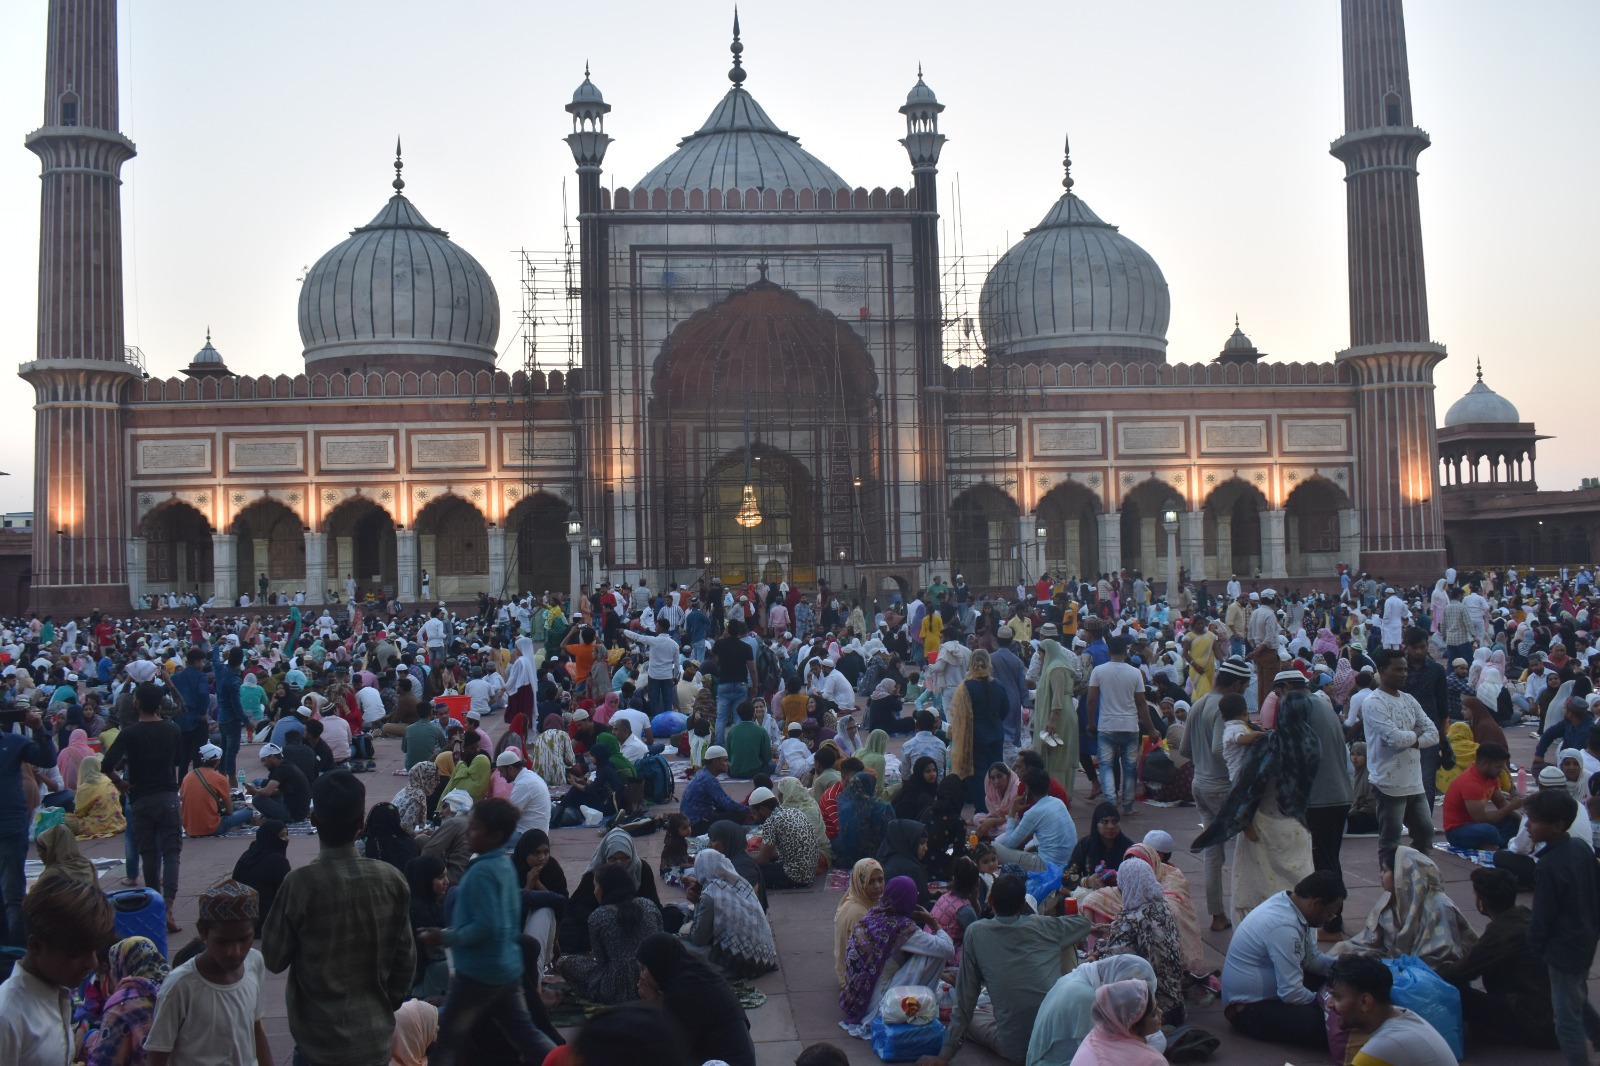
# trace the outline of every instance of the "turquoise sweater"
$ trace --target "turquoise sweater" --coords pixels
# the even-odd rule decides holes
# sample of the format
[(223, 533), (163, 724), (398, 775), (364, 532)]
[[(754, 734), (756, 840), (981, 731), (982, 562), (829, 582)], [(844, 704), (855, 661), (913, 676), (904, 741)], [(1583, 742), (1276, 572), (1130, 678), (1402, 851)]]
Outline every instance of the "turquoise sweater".
[(521, 901), (510, 856), (500, 848), (472, 858), (459, 885), (453, 913), (454, 924), (444, 932), (444, 943), (453, 950), (454, 970), (467, 977), (488, 984), (504, 984), (520, 980), (522, 976), (522, 962), (519, 942)]

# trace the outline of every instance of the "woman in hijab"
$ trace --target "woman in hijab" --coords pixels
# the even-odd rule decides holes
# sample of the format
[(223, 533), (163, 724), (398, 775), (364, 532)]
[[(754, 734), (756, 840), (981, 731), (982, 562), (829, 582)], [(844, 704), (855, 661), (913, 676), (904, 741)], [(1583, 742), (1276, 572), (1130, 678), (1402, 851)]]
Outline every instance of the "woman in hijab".
[(553, 789), (565, 784), (566, 772), (577, 762), (571, 739), (559, 714), (547, 714), (543, 720), (541, 730), (533, 744), (531, 754), (533, 770)]
[(112, 991), (102, 1010), (99, 1028), (89, 1034), (85, 1045), (86, 1063), (90, 1066), (140, 1066), (147, 1061), (143, 1046), (153, 1022), (158, 993), (169, 972), (168, 964), (153, 941), (141, 936), (123, 939), (109, 948), (107, 972)]
[(539, 945), (538, 974), (542, 975), (554, 959), (559, 942), (559, 928), (568, 908), (568, 885), (560, 863), (550, 855), (550, 839), (543, 830), (530, 829), (520, 837), (512, 855), (514, 872), (521, 892), (522, 933), (535, 939)]
[(967, 855), (969, 834), (963, 811), (966, 801), (966, 788), (960, 778), (951, 773), (940, 781), (933, 803), (923, 821), (927, 832), (927, 849), (923, 863), (930, 877), (948, 882), (955, 859)]
[(1465, 721), (1456, 721), (1451, 723), (1446, 732), (1445, 740), (1449, 745), (1454, 755), (1454, 767), (1448, 768), (1441, 765), (1435, 773), (1435, 785), (1440, 795), (1448, 791), (1450, 784), (1468, 768), (1473, 765), (1478, 747), (1472, 727)]
[(1489, 664), (1491, 649), (1485, 646), (1477, 648), (1474, 652), (1474, 657), (1469, 669), (1468, 683), (1474, 690), (1478, 687), (1483, 669)]
[(854, 755), (861, 760), (867, 771), (871, 774), (880, 794), (886, 790), (886, 762), (885, 757), (887, 750), (888, 734), (880, 729), (873, 729), (865, 741)]
[(1003, 753), (1002, 725), (1007, 713), (1007, 700), (1003, 687), (991, 677), (992, 664), (988, 652), (978, 649), (971, 654), (965, 680), (956, 687), (950, 698), (949, 715), (950, 750), (949, 770), (967, 782), (969, 799), (978, 813), (986, 812), (983, 782), (974, 768), (1001, 761)]
[[(1484, 669), (1475, 690), (1476, 697), (1488, 709), (1496, 722), (1502, 725), (1513, 724), (1519, 720), (1520, 714), (1507, 687), (1501, 670), (1492, 664)], [(1468, 697), (1463, 696), (1463, 701)]]
[(45, 867), (30, 892), (55, 880), (68, 880), (81, 882), (92, 887), (98, 887), (99, 879), (92, 863), (82, 855), (72, 832), (62, 823), (43, 831), (35, 840), (37, 851)]
[(1036, 737), (1035, 745), (1044, 759), (1046, 773), (1066, 790), (1069, 798), (1079, 760), (1079, 738), (1078, 715), (1074, 700), (1074, 672), (1072, 658), (1056, 639), (1047, 638), (1039, 642), (1041, 662), (1036, 690), (1032, 722)]
[(1443, 578), (1439, 578), (1436, 583), (1430, 596), (1430, 608), (1429, 612), (1431, 633), (1437, 634), (1441, 632), (1444, 616), (1449, 603), (1449, 595), (1446, 589), (1447, 581)]
[(1136, 955), (1122, 954), (1080, 964), (1054, 984), (1040, 1005), (1028, 1047), (1027, 1066), (1056, 1066), (1069, 1062), (1094, 1027), (1092, 1011), (1098, 989), (1105, 985), (1129, 981), (1143, 981), (1153, 999), (1157, 985), (1157, 978), (1149, 963)]
[(1097, 944), (1096, 955), (1134, 954), (1150, 962), (1157, 976), (1156, 1007), (1166, 1024), (1181, 1025), (1184, 1017), (1183, 990), (1183, 963), (1179, 929), (1166, 902), (1165, 894), (1146, 857), (1129, 855), (1118, 867), (1117, 885), (1121, 898), (1121, 911), (1112, 922), (1109, 933)]
[(256, 890), (260, 898), (258, 929), (261, 921), (270, 911), (277, 892), (290, 870), (290, 864), (287, 857), (288, 831), (284, 822), (268, 819), (259, 825), (256, 837), (248, 849), (238, 858), (232, 871), (233, 879)]
[(1280, 701), (1277, 725), (1264, 739), (1248, 746), (1243, 769), (1217, 817), (1194, 841), (1192, 850), (1224, 842), (1237, 835), (1239, 840), (1232, 868), (1232, 903), (1236, 922), (1273, 895), (1294, 886), (1313, 871), (1310, 834), (1305, 825), (1306, 803), (1321, 753), (1320, 744), (1310, 722), (1311, 698), (1307, 692), (1291, 692)]
[(621, 752), (620, 745), (615, 736), (609, 732), (599, 732), (590, 746), (590, 756), (594, 763), (597, 781), (609, 788), (616, 799), (618, 807), (622, 808), (625, 804), (629, 784), (637, 780), (637, 772), (632, 762)]
[(842, 868), (851, 867), (859, 858), (876, 856), (893, 813), (891, 806), (876, 797), (876, 780), (871, 772), (861, 771), (856, 773), (837, 797), (838, 829), (833, 841), (834, 865)]
[(1349, 940), (1332, 946), (1331, 955), (1354, 954), (1391, 958), (1414, 954), (1436, 970), (1443, 964), (1462, 960), (1479, 938), (1444, 889), (1442, 876), (1436, 864), (1427, 856), (1406, 846), (1399, 846), (1390, 866), (1383, 867), (1381, 883), (1386, 893), (1376, 902), (1364, 928)]
[(1093, 1027), (1072, 1058), (1070, 1066), (1164, 1066), (1165, 1058), (1147, 1043), (1145, 1038), (1161, 1028), (1161, 1015), (1151, 991), (1144, 981), (1135, 979), (1104, 984), (1095, 990), (1092, 1011)]
[(692, 924), (686, 936), (687, 943), (712, 964), (733, 977), (755, 977), (778, 968), (778, 959), (770, 925), (756, 891), (725, 854), (715, 848), (705, 848), (697, 854), (688, 891), (689, 900), (695, 907)]
[(439, 1009), (419, 998), (404, 1002), (394, 1016), (394, 1030), (391, 1042), (391, 1066), (426, 1066), (429, 1051), (437, 1039), (439, 1027)]
[(408, 862), (420, 854), (420, 849), (410, 832), (406, 829), (397, 807), (391, 803), (379, 803), (372, 807), (366, 819), (362, 844), (362, 854), (367, 858), (386, 862), (403, 872)]
[(922, 861), (927, 849), (927, 829), (920, 821), (909, 819), (896, 819), (889, 823), (877, 857), (888, 879), (905, 878), (912, 881), (917, 890), (919, 906), (928, 907), (932, 905), (933, 898), (928, 886), (928, 875)]
[[(999, 832), (1013, 813), (1020, 796), (1019, 780), (1009, 765), (1001, 761), (997, 761), (990, 765), (984, 780), (984, 791), (987, 814), (980, 822), (980, 836), (991, 836)], [(959, 776), (952, 772), (949, 776)]]
[(506, 714), (508, 721), (520, 714), (531, 719), (535, 711), (534, 662), (534, 643), (529, 637), (519, 637), (516, 641), (517, 656), (513, 659), (507, 672), (505, 692), (507, 697)]
[(82, 760), (94, 754), (87, 732), (80, 728), (72, 730), (67, 744), (60, 752), (57, 759), (56, 767), (62, 779), (63, 789), (73, 791), (78, 788), (79, 766)]
[(914, 761), (910, 775), (903, 777), (898, 794), (894, 799), (892, 805), (897, 818), (923, 821), (937, 794), (939, 778), (938, 763), (930, 756), (921, 756)]
[(720, 1061), (728, 1066), (755, 1066), (757, 1060), (747, 1018), (737, 996), (724, 977), (686, 947), (681, 939), (661, 932), (645, 938), (636, 952), (640, 973), (637, 991), (641, 999), (657, 1006), (676, 1021), (686, 1049), (694, 1062)]
[(639, 981), (638, 949), (646, 938), (661, 931), (661, 914), (657, 904), (638, 896), (636, 883), (624, 867), (608, 864), (599, 870), (594, 881), (600, 905), (588, 915), (587, 922), (591, 954), (568, 954), (558, 962), (559, 971), (579, 997), (596, 1003), (616, 1004), (636, 998)]
[(931, 985), (945, 965), (954, 957), (955, 945), (927, 911), (917, 904), (917, 885), (909, 878), (897, 877), (887, 881), (880, 902), (865, 914), (850, 936), (846, 949), (845, 982), (839, 1001), (846, 1029), (856, 1035), (869, 1028), (888, 988), (901, 985)]
[(471, 745), (471, 740), (477, 733), (470, 731), (465, 735), (469, 745), (464, 750), (445, 786), (444, 792), (465, 791), (475, 802), (490, 797), (490, 779), (493, 774), (492, 762), (488, 754)]
[(1093, 811), (1089, 831), (1076, 844), (1063, 873), (1063, 888), (1069, 891), (1082, 887), (1093, 889), (1101, 887), (1103, 882), (1109, 881), (1108, 873), (1117, 869), (1134, 842), (1121, 831), (1121, 815), (1115, 803), (1102, 801)]
[(775, 790), (782, 807), (797, 809), (803, 813), (814, 827), (816, 840), (820, 842), (821, 850), (825, 860), (831, 865), (832, 852), (820, 806), (797, 777), (785, 777), (776, 784)]
[[(422, 855), (408, 862), (404, 871), (410, 890), (409, 912), (412, 935), (425, 928), (443, 928), (449, 924), (445, 909), (445, 898), (449, 883), (446, 867), (442, 859), (433, 855)], [(449, 965), (445, 949), (416, 943), (415, 948), (416, 966), (411, 994), (422, 998), (446, 993), (449, 982)]]
[(411, 830), (429, 823), (433, 813), (434, 795), (438, 789), (439, 779), (438, 769), (435, 763), (424, 760), (413, 764), (408, 773), (408, 782), (394, 797), (392, 804), (396, 809), (401, 826)]
[(849, 883), (834, 916), (834, 950), (836, 975), (841, 989), (845, 982), (845, 958), (849, 937), (863, 916), (881, 899), (886, 881), (881, 863), (871, 857), (858, 860), (852, 869)]
[(750, 883), (763, 910), (768, 908), (768, 899), (761, 867), (749, 850), (746, 826), (724, 819), (708, 826), (707, 836), (710, 846), (723, 854), (746, 881)]
[(66, 820), (67, 825), (78, 839), (99, 839), (122, 834), (127, 829), (120, 793), (101, 770), (102, 755), (93, 754), (84, 758), (78, 765), (78, 782), (74, 800), (74, 811)]
[(659, 908), (660, 902), (655, 876), (649, 865), (640, 859), (631, 836), (623, 829), (612, 829), (602, 839), (569, 902), (566, 917), (561, 923), (560, 939), (563, 952), (581, 953), (588, 950), (588, 922), (590, 914), (601, 905), (595, 889), (598, 872), (607, 866), (618, 866), (624, 868), (633, 882), (638, 896)]

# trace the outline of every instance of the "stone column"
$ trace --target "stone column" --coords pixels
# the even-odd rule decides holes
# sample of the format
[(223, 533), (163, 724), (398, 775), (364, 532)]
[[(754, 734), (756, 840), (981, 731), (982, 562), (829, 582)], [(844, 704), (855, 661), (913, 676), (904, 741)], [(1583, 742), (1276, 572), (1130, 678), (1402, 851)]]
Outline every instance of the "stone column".
[(147, 539), (140, 537), (130, 537), (126, 543), (126, 556), (127, 580), (130, 605), (137, 606), (140, 598), (145, 592), (147, 569)]
[(1023, 515), (1018, 520), (1018, 534), (1020, 573), (1017, 580), (1031, 585), (1044, 570), (1045, 543), (1037, 538), (1037, 524), (1032, 515)]
[[(1225, 581), (1233, 572), (1233, 561), (1231, 516), (1218, 515), (1216, 519), (1216, 565), (1218, 578)], [(1251, 575), (1245, 575), (1246, 579)]]
[(568, 589), (569, 601), (568, 613), (575, 610), (580, 598), (581, 574), (581, 540), (569, 537), (570, 561)]
[(1064, 576), (1069, 577), (1076, 575), (1081, 579), (1083, 576), (1081, 534), (1081, 518), (1074, 517), (1068, 520), (1063, 531), (1063, 556), (1061, 561), (1067, 572)]
[(418, 595), (418, 580), (419, 576), (417, 552), (417, 536), (415, 530), (397, 529), (395, 533), (396, 543), (396, 556), (397, 594), (402, 604), (408, 606), (416, 603)]
[(1208, 578), (1207, 572), (1204, 539), (1204, 512), (1199, 510), (1180, 512), (1180, 534), (1185, 566), (1189, 572), (1190, 581), (1197, 583)]
[(1158, 535), (1160, 523), (1156, 518), (1141, 518), (1139, 531), (1140, 535), (1139, 553), (1137, 567), (1150, 582), (1154, 582), (1159, 558)]
[(491, 527), (486, 530), (487, 541), (488, 583), (488, 591), (491, 597), (501, 598), (505, 593), (506, 573), (506, 532), (503, 528)]
[(303, 533), (305, 541), (305, 558), (306, 604), (311, 605), (319, 605), (325, 603), (328, 580), (327, 557), (327, 534), (307, 530)]
[(1339, 511), (1340, 557), (1348, 566), (1354, 575), (1361, 572), (1360, 559), (1360, 513), (1358, 509), (1352, 508)]
[(1260, 512), (1262, 555), (1261, 567), (1265, 579), (1282, 579), (1287, 577), (1285, 526), (1286, 510), (1264, 510)]
[(360, 595), (359, 589), (369, 583), (371, 575), (356, 574), (353, 536), (338, 536), (333, 538), (336, 557), (335, 571), (338, 573), (341, 583), (347, 574), (352, 575), (358, 584), (358, 595)]
[(237, 538), (234, 534), (212, 534), (213, 548), (214, 596), (219, 605), (236, 606), (239, 594), (237, 587)]
[[(1099, 531), (1099, 565), (1101, 573), (1114, 574), (1121, 567), (1121, 518), (1119, 510), (1097, 516)], [(1099, 578), (1097, 573), (1093, 578)]]

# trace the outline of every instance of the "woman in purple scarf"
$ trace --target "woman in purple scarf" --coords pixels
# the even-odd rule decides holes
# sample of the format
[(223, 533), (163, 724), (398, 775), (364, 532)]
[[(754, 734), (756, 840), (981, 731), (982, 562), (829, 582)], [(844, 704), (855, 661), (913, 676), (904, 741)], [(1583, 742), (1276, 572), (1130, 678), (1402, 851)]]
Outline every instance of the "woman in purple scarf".
[(844, 987), (840, 994), (840, 1008), (849, 1029), (858, 1036), (867, 1029), (878, 1013), (883, 996), (890, 987), (901, 985), (932, 985), (943, 968), (954, 958), (955, 945), (927, 911), (919, 906), (916, 884), (908, 877), (894, 877), (886, 884), (880, 901), (866, 913), (851, 934), (846, 949)]

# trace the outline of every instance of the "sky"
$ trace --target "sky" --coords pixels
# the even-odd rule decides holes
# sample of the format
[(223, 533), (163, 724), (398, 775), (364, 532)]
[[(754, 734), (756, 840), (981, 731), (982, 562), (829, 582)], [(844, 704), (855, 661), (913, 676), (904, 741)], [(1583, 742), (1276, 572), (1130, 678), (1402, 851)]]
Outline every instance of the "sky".
[[(701, 123), (728, 87), (730, 6), (699, 1), (670, 9), (637, 0), (565, 5), (487, 0), (454, 6), (408, 0), (234, 4), (120, 0), (121, 126), (140, 152), (122, 171), (127, 342), (143, 348), (152, 375), (178, 374), (211, 332), (234, 372), (295, 374), (302, 366), (295, 308), (303, 269), (377, 212), (388, 196), (394, 138), (404, 136), (407, 193), (423, 214), (486, 265), (501, 296), (503, 365), (516, 367), (517, 249), (561, 248), (564, 192), (577, 197), (564, 110), (588, 63), (609, 104), (607, 184), (632, 184)], [(920, 65), (945, 107), (940, 175), (946, 250), (994, 257), (1041, 219), (1060, 192), (1062, 136), (1071, 132), (1075, 193), (1157, 259), (1171, 288), (1170, 362), (1209, 361), (1232, 330), (1234, 314), (1269, 360), (1326, 361), (1348, 344), (1343, 168), (1326, 150), (1342, 130), (1339, 5), (1332, 0), (1102, 3), (1060, 0), (802, 6), (747, 0), (740, 7), (748, 88), (773, 119), (855, 186), (910, 185), (900, 107)], [(1432, 334), (1451, 354), (1435, 373), (1439, 415), (1472, 384), (1479, 357), (1487, 381), (1546, 435), (1537, 466), (1542, 488), (1571, 489), (1600, 467), (1584, 455), (1576, 383), (1587, 380), (1600, 320), (1600, 203), (1591, 189), (1599, 161), (1600, 66), (1592, 62), (1600, 9), (1592, 0), (1410, 0), (1406, 12), (1415, 118), (1434, 140), (1419, 165)], [(0, 6), (0, 130), (11, 131), (0, 164), (0, 345), (17, 365), (35, 357), (39, 164), (21, 140), (41, 122), (46, 3), (12, 0)], [(32, 433), (15, 432), (0, 462), (0, 511), (31, 508)], [(0, 376), (0, 411), (17, 424), (28, 416), (32, 390), (10, 374)]]

